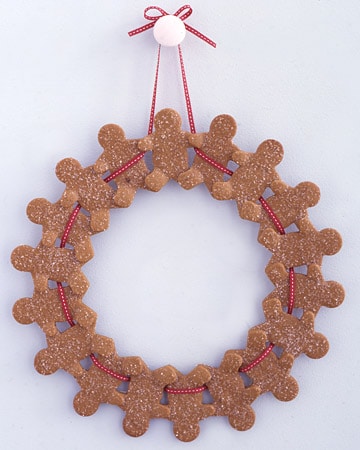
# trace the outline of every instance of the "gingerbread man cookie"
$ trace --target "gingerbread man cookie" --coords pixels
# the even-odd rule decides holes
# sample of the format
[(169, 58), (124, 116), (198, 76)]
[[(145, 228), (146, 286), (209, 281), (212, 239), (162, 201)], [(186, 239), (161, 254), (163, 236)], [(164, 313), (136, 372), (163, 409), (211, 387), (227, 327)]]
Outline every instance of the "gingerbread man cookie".
[[(307, 217), (307, 208), (317, 205), (320, 198), (320, 190), (314, 183), (308, 182), (303, 182), (292, 188), (282, 181), (276, 180), (271, 185), (271, 189), (275, 194), (265, 200), (279, 221), (284, 229), (304, 218)], [(266, 210), (260, 205), (252, 201), (246, 201), (242, 207), (240, 213), (242, 218), (260, 223), (260, 233), (267, 228), (272, 228), (277, 229)]]
[(323, 357), (327, 353), (329, 346), (327, 339), (320, 333), (314, 332), (314, 323), (315, 315), (310, 311), (306, 311), (300, 319), (297, 318), (290, 314), (284, 312), (280, 300), (273, 298), (268, 298), (263, 301), (263, 306), (266, 322), (257, 327), (265, 332), (268, 340), (277, 346), (282, 348), (286, 352), (292, 354), (295, 358), (303, 353), (310, 357), (315, 359)]
[[(58, 322), (66, 322), (66, 317), (60, 301), (59, 302), (58, 289), (46, 289), (43, 291), (34, 290), (33, 296), (30, 298), (23, 298), (18, 300), (13, 307), (13, 312), (14, 318), (20, 323), (25, 324), (29, 324), (36, 322), (47, 335), (54, 336), (58, 331), (56, 324)], [(81, 308), (87, 308), (82, 302), (81, 296), (74, 294), (69, 287), (65, 287), (64, 291), (67, 299), (70, 312), (73, 316)]]
[(176, 381), (177, 377), (175, 369), (169, 365), (152, 371), (147, 367), (143, 361), (139, 360), (138, 364), (132, 364), (124, 368), (131, 378), (123, 407), (125, 411), (125, 417), (123, 423), (123, 427), (126, 433), (134, 437), (143, 435), (147, 431), (151, 418), (169, 418), (170, 414), (170, 410), (168, 406), (161, 404), (161, 402), (165, 386)]
[(74, 376), (78, 377), (84, 372), (80, 362), (94, 352), (104, 356), (111, 355), (115, 349), (113, 340), (95, 333), (95, 323), (85, 327), (77, 324), (69, 328), (64, 332), (60, 332), (53, 336), (47, 338), (48, 347), (38, 352), (35, 358), (34, 364), (37, 371), (42, 374), (51, 374), (60, 369), (66, 370)]
[(110, 219), (109, 210), (113, 205), (113, 191), (109, 185), (102, 179), (100, 175), (95, 172), (92, 166), (83, 169), (81, 165), (76, 159), (71, 158), (67, 158), (60, 161), (56, 167), (56, 174), (59, 180), (66, 184), (66, 188), (60, 201), (66, 207), (71, 207), (76, 201), (86, 210), (90, 213), (90, 223), (91, 229), (95, 232), (103, 231), (108, 228)]
[(48, 289), (48, 284), (49, 280), (68, 283), (74, 293), (82, 296), (88, 288), (89, 284), (87, 279), (81, 270), (81, 264), (77, 261), (74, 251), (66, 248), (47, 247), (40, 245), (36, 248), (26, 245), (18, 246), (12, 253), (11, 258), (12, 263), (17, 270), (31, 272), (34, 282), (35, 290), (44, 291)]
[[(94, 165), (94, 169), (96, 173), (104, 174), (106, 171), (114, 172), (128, 163), (139, 154), (138, 141), (134, 139), (130, 140), (126, 139), (124, 131), (120, 126), (114, 124), (110, 124), (102, 127), (99, 132), (98, 136), (99, 144), (105, 149)], [(139, 160), (137, 163), (128, 169), (121, 172), (114, 180), (117, 186), (117, 190), (114, 196), (114, 202), (117, 207), (128, 207), (132, 202), (138, 189), (145, 187), (144, 181), (149, 172), (144, 160)]]
[(298, 393), (298, 385), (296, 381), (290, 374), (291, 369), (294, 361), (294, 355), (283, 353), (279, 359), (274, 352), (270, 352), (256, 364), (253, 363), (266, 348), (267, 336), (263, 330), (254, 328), (249, 330), (246, 350), (238, 350), (243, 359), (243, 366), (240, 370), (246, 373), (252, 379), (253, 385), (257, 386), (261, 389), (261, 393), (270, 392), (279, 400), (284, 401), (289, 401), (294, 399)]
[[(139, 364), (139, 358), (136, 357), (122, 358), (115, 353), (106, 356), (99, 356), (97, 359), (101, 366), (93, 364), (88, 370), (83, 370), (80, 375), (76, 377), (81, 389), (74, 398), (73, 404), (77, 413), (83, 416), (89, 416), (95, 413), (101, 403), (106, 403), (122, 407), (125, 401), (125, 394), (118, 390), (123, 380), (119, 377), (115, 377), (111, 374), (116, 373), (120, 374), (125, 373), (127, 366)], [(106, 367), (107, 371), (102, 370), (101, 367)]]
[[(231, 159), (233, 154), (240, 151), (236, 145), (232, 143), (232, 138), (235, 136), (237, 127), (235, 119), (229, 115), (223, 114), (214, 118), (210, 125), (209, 133), (191, 134), (188, 138), (190, 144), (197, 149), (201, 149), (204, 153), (205, 157), (209, 157), (225, 168)], [(196, 154), (193, 162), (189, 170), (179, 175), (178, 181), (181, 186), (186, 189), (190, 189), (203, 182), (211, 192), (212, 185), (216, 182), (223, 180), (223, 173), (215, 166), (211, 164), (203, 157)]]
[[(343, 302), (345, 295), (344, 289), (338, 282), (332, 281), (325, 281), (321, 271), (321, 267), (315, 264), (311, 264), (307, 269), (307, 274), (295, 273), (295, 298), (294, 307), (303, 309), (305, 311), (310, 311), (316, 314), (322, 306), (333, 308), (338, 306)], [(289, 291), (289, 274), (283, 264), (279, 263), (275, 263), (267, 266), (266, 273), (271, 282), (274, 284), (275, 288), (266, 298), (278, 298), (284, 307), (288, 305)]]
[(289, 233), (285, 235), (280, 235), (274, 230), (269, 228), (263, 231), (259, 236), (259, 242), (269, 249), (273, 254), (269, 264), (276, 263), (281, 263), (287, 268), (313, 264), (321, 265), (323, 256), (336, 254), (340, 250), (342, 243), (341, 236), (336, 230), (329, 228), (317, 231), (308, 220), (303, 220), (299, 226), (300, 231)]
[[(57, 238), (62, 238), (65, 229), (73, 210), (71, 207), (63, 207), (61, 200), (53, 204), (44, 198), (38, 198), (33, 200), (28, 204), (27, 211), (27, 215), (32, 222), (42, 225), (43, 230), (41, 243), (45, 246), (50, 246), (54, 245)], [(67, 237), (67, 242), (74, 247), (76, 257), (78, 261), (84, 263), (88, 261), (93, 257), (94, 253), (90, 237), (94, 232), (90, 226), (90, 218), (83, 213), (79, 212), (76, 220)]]
[(283, 156), (283, 149), (280, 143), (274, 140), (265, 140), (258, 148), (255, 153), (237, 152), (233, 155), (233, 159), (239, 166), (228, 181), (214, 183), (212, 190), (212, 195), (219, 200), (228, 200), (232, 199), (236, 200), (240, 214), (244, 201), (249, 201), (256, 202), (267, 188), (276, 180), (279, 178), (275, 168), (281, 161)]
[(139, 147), (143, 150), (152, 150), (152, 160), (154, 168), (152, 172), (145, 177), (145, 185), (149, 190), (157, 192), (171, 179), (177, 180), (180, 174), (184, 172), (188, 169), (188, 150), (189, 144), (188, 139), (189, 133), (182, 131), (181, 128), (182, 121), (180, 115), (175, 111), (171, 109), (164, 109), (156, 114), (154, 123), (155, 131), (150, 135), (139, 141)]
[(250, 405), (260, 394), (260, 388), (256, 386), (245, 387), (244, 383), (239, 373), (239, 370), (242, 364), (242, 358), (239, 351), (230, 350), (226, 352), (219, 368), (215, 368), (206, 366), (211, 374), (211, 379), (207, 384), (210, 393), (214, 400), (215, 415), (228, 416), (228, 420), (232, 427), (240, 431), (245, 431), (253, 426), (255, 419), (255, 414)]
[(203, 394), (201, 389), (197, 392), (193, 392), (191, 388), (196, 388), (201, 387), (211, 379), (211, 373), (203, 365), (198, 365), (189, 374), (184, 375), (177, 371), (178, 378), (176, 382), (171, 384), (171, 388), (167, 390), (170, 410), (170, 415), (169, 419), (174, 423), (173, 428), (175, 436), (180, 440), (186, 442), (194, 440), (200, 432), (199, 421), (215, 414), (215, 409), (213, 405), (203, 403)]

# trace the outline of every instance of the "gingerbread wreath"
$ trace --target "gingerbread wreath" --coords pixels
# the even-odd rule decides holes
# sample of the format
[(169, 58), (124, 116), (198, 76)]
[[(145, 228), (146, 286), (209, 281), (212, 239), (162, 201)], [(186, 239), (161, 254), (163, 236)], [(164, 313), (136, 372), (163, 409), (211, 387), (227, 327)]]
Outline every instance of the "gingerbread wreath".
[[(292, 188), (281, 180), (275, 168), (283, 158), (282, 144), (274, 140), (265, 140), (254, 153), (241, 150), (232, 142), (236, 132), (236, 122), (231, 116), (221, 115), (214, 118), (208, 132), (196, 134), (183, 131), (180, 115), (170, 108), (156, 113), (154, 131), (143, 139), (128, 140), (119, 125), (106, 125), (99, 131), (99, 142), (104, 150), (94, 165), (84, 168), (76, 159), (68, 158), (57, 163), (56, 175), (66, 186), (60, 199), (54, 203), (42, 198), (32, 200), (27, 207), (28, 219), (42, 226), (42, 238), (36, 249), (26, 245), (17, 247), (10, 258), (16, 269), (32, 273), (34, 285), (32, 297), (19, 299), (14, 306), (13, 313), (16, 320), (22, 324), (37, 323), (46, 334), (47, 348), (40, 350), (35, 358), (35, 369), (42, 374), (51, 374), (62, 368), (75, 378), (80, 388), (74, 399), (74, 408), (81, 416), (93, 415), (101, 403), (114, 404), (124, 411), (123, 428), (128, 435), (137, 436), (144, 435), (152, 418), (166, 418), (173, 422), (174, 436), (183, 441), (192, 441), (200, 432), (199, 421), (210, 416), (227, 416), (231, 426), (238, 430), (248, 430), (253, 424), (256, 417), (251, 403), (262, 394), (270, 391), (278, 400), (287, 401), (294, 399), (298, 392), (297, 382), (290, 374), (294, 359), (303, 353), (311, 358), (321, 358), (329, 351), (327, 338), (314, 330), (315, 317), (321, 307), (336, 307), (344, 300), (344, 292), (340, 283), (323, 279), (321, 268), (323, 255), (334, 255), (341, 248), (341, 236), (333, 229), (316, 230), (308, 218), (307, 209), (317, 204), (320, 196), (318, 187), (310, 182), (303, 182)], [(240, 217), (259, 224), (258, 241), (273, 253), (266, 269), (266, 274), (274, 285), (274, 289), (263, 301), (264, 321), (249, 330), (246, 348), (226, 351), (218, 367), (199, 364), (186, 376), (170, 365), (153, 370), (139, 357), (124, 357), (117, 354), (113, 340), (96, 332), (96, 313), (83, 302), (89, 283), (82, 271), (82, 266), (94, 256), (90, 237), (109, 228), (110, 209), (130, 207), (138, 189), (158, 191), (171, 179), (175, 180), (186, 190), (204, 182), (213, 198), (220, 200), (235, 200)], [(148, 168), (143, 157), (148, 150), (152, 156), (152, 170)], [(189, 147), (195, 147), (195, 158), (189, 167)], [(213, 403), (203, 402), (203, 393), (207, 389)], [(233, 173), (227, 168), (229, 160), (239, 165)], [(299, 231), (285, 232), (290, 225), (295, 225)], [(90, 368), (83, 368), (85, 358), (91, 361)], [(305, 265), (307, 269), (305, 274), (298, 268)], [(303, 313), (293, 315), (295, 308)], [(264, 192), (273, 192), (265, 199)]]

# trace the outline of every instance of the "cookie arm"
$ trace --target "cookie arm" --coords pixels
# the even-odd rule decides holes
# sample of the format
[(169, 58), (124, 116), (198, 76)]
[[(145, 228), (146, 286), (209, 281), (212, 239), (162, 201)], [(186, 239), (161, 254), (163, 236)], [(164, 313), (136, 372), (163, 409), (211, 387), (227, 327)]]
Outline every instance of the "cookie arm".
[(109, 165), (104, 154), (104, 152), (98, 159), (95, 163), (93, 167), (95, 172), (99, 174), (102, 174), (109, 170)]
[(58, 234), (56, 230), (55, 231), (50, 229), (46, 230), (43, 229), (42, 244), (47, 247), (48, 247), (52, 246), (55, 242), (57, 237), (58, 237)]
[(74, 190), (69, 189), (65, 189), (65, 190), (60, 200), (61, 205), (65, 207), (71, 207), (78, 199), (78, 195), (76, 191)]
[(193, 133), (188, 133), (188, 140), (189, 144), (195, 148), (202, 148), (204, 140), (205, 134), (206, 133), (199, 133), (191, 134)]
[(232, 154), (231, 159), (237, 164), (241, 166), (247, 162), (250, 156), (250, 154), (241, 150), (236, 147), (235, 151)]
[(92, 342), (92, 351), (100, 354), (103, 356), (109, 356), (115, 353), (115, 345), (113, 339), (101, 335), (95, 334), (93, 339)]
[(46, 291), (46, 290), (48, 286), (48, 281), (49, 279), (47, 275), (42, 273), (32, 273), (34, 285), (39, 291)]
[(154, 150), (153, 149), (153, 135), (149, 135), (144, 138), (139, 140), (138, 143), (138, 148), (142, 151)]
[(262, 207), (259, 205), (251, 201), (245, 201), (240, 211), (240, 215), (243, 219), (248, 220), (255, 222), (260, 222), (262, 213)]
[(279, 179), (275, 179), (271, 184), (270, 187), (274, 194), (279, 195), (283, 193), (288, 189), (288, 185), (286, 183)]
[(233, 156), (237, 154), (238, 153), (243, 153), (243, 151), (235, 144), (231, 141), (230, 140), (229, 153)]

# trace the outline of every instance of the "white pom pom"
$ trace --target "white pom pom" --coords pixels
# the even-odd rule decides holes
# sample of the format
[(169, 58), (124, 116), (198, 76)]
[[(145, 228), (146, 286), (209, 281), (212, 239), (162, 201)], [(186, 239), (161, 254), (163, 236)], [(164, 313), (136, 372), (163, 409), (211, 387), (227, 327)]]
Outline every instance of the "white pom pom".
[(166, 15), (159, 18), (155, 24), (153, 31), (154, 37), (157, 42), (162, 45), (170, 47), (179, 45), (185, 37), (186, 33), (186, 29), (184, 23), (181, 19), (176, 16), (172, 15)]

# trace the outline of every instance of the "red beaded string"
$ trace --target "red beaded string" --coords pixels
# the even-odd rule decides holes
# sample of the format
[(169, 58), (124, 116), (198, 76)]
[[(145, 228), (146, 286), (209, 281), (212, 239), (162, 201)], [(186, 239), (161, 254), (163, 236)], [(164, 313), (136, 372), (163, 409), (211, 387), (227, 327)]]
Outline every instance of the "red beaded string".
[(193, 388), (187, 388), (179, 389), (171, 388), (168, 386), (166, 386), (164, 390), (169, 394), (179, 395), (180, 394), (194, 394), (204, 392), (206, 389), (207, 391), (207, 386), (205, 385), (202, 386)]
[(270, 343), (268, 347), (254, 360), (250, 363), (244, 367), (241, 367), (238, 372), (245, 373), (249, 371), (264, 360), (271, 352), (275, 346), (273, 343)]
[(157, 60), (153, 90), (150, 115), (148, 129), (148, 134), (151, 134), (153, 130), (154, 122), (155, 111), (156, 105), (157, 91), (159, 72), (160, 63), (161, 51), (161, 46), (159, 43), (158, 49)]
[(197, 148), (194, 148), (194, 149), (198, 156), (199, 156), (204, 160), (214, 167), (226, 174), (231, 176), (233, 173), (233, 171), (232, 171), (221, 164), (213, 160), (201, 150)]
[(184, 92), (185, 99), (188, 117), (189, 125), (191, 133), (196, 133), (195, 125), (193, 115), (190, 96), (188, 86), (183, 57), (181, 47), (182, 46), (178, 45), (178, 51), (180, 63), (181, 72)]
[(68, 323), (71, 327), (75, 325), (69, 308), (67, 299), (62, 285), (61, 282), (57, 282), (57, 285), (58, 293), (62, 306), (63, 311), (65, 316)]
[[(266, 212), (281, 235), (286, 234), (285, 230), (279, 219), (264, 198), (261, 196), (259, 199), (261, 205)], [(295, 279), (294, 268), (291, 267), (289, 270), (289, 286), (288, 309), (288, 314), (292, 314), (295, 297)], [(240, 368), (240, 372), (246, 373), (252, 369), (257, 365), (263, 361), (270, 353), (275, 346), (273, 343), (270, 343), (260, 355), (253, 361), (244, 367)]]
[[(180, 45), (178, 47), (181, 71), (184, 91), (190, 129), (191, 133), (196, 133), (195, 125), (188, 86), (186, 75), (184, 62)], [(276, 215), (264, 198), (262, 196), (258, 199), (261, 205), (268, 215), (281, 235), (285, 235), (285, 229)], [(289, 268), (289, 289), (288, 314), (292, 314), (295, 298), (295, 281), (294, 268)], [(211, 165), (226, 174), (231, 176), (233, 172), (208, 156), (198, 148), (194, 148), (195, 153)], [(274, 345), (270, 344), (264, 351), (251, 365), (253, 367), (261, 362), (270, 352), (273, 349)], [(244, 370), (250, 370), (248, 365)]]
[(261, 205), (269, 216), (272, 221), (277, 229), (281, 235), (284, 235), (285, 234), (285, 230), (280, 221), (275, 214), (263, 197), (260, 197), (259, 200), (261, 204)]
[(61, 239), (60, 248), (64, 248), (68, 239), (69, 234), (71, 230), (71, 229), (75, 222), (78, 214), (80, 212), (81, 206), (82, 205), (78, 204), (77, 205), (72, 212), (68, 221)]
[(292, 266), (289, 270), (289, 293), (288, 308), (287, 313), (291, 315), (293, 311), (295, 300), (295, 272), (293, 267)]
[[(179, 44), (178, 49), (183, 86), (187, 111), (190, 130), (192, 133), (196, 133), (195, 125), (188, 86), (182, 52)], [(156, 102), (161, 50), (161, 45), (159, 45), (155, 75), (148, 131), (148, 135), (152, 133), (154, 121)], [(104, 179), (104, 181), (108, 183), (133, 166), (143, 158), (146, 152), (140, 152), (133, 158)], [(59, 296), (66, 319), (70, 326), (76, 325), (72, 318), (65, 293), (62, 284), (58, 282), (57, 284)], [(75, 222), (82, 205), (77, 204), (69, 218), (62, 237), (60, 247), (64, 247), (67, 241), (71, 229)], [(259, 202), (271, 219), (280, 234), (285, 234), (285, 230), (274, 212), (263, 197), (259, 197)], [(275, 346), (271, 342), (262, 353), (253, 361), (244, 367), (240, 368), (239, 371), (245, 373), (249, 371), (264, 360), (271, 352)], [(113, 377), (123, 381), (130, 381), (130, 377), (116, 373), (102, 364), (100, 362), (92, 352), (90, 357), (95, 366)], [(194, 148), (195, 152), (208, 163), (222, 172), (231, 176), (234, 172), (212, 159), (198, 148)], [(295, 280), (294, 269), (290, 267), (289, 274), (289, 290), (288, 313), (291, 314), (293, 310), (295, 291)], [(202, 392), (206, 390), (208, 386), (204, 385), (199, 387), (178, 389), (166, 386), (165, 391), (169, 394), (194, 394)]]
[(105, 372), (113, 377), (122, 381), (126, 382), (130, 381), (130, 377), (119, 374), (108, 368), (102, 364), (100, 362), (93, 353), (92, 355), (91, 353), (90, 357), (95, 366), (99, 368), (101, 370)]
[[(285, 229), (276, 215), (264, 198), (260, 196), (259, 200), (262, 206), (270, 218), (281, 235), (286, 234)], [(292, 314), (294, 306), (295, 300), (295, 272), (293, 266), (289, 270), (289, 287), (288, 308), (287, 313)]]
[(129, 169), (137, 163), (143, 158), (146, 153), (147, 152), (143, 151), (141, 152), (140, 152), (134, 157), (122, 166), (105, 178), (104, 181), (108, 183), (124, 172)]

